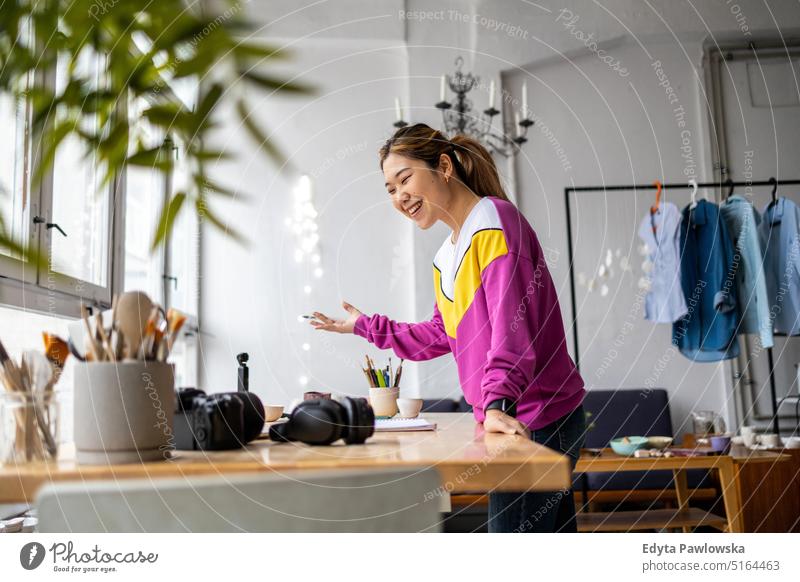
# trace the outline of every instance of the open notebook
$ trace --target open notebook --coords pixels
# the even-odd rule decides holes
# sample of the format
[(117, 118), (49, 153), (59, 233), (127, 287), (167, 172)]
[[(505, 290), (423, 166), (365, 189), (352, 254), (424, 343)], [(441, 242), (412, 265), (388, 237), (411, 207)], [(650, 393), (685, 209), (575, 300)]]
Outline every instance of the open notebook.
[(379, 418), (375, 421), (375, 432), (392, 431), (429, 431), (436, 430), (436, 424), (430, 422), (423, 418), (414, 418), (412, 419), (395, 417), (387, 419)]

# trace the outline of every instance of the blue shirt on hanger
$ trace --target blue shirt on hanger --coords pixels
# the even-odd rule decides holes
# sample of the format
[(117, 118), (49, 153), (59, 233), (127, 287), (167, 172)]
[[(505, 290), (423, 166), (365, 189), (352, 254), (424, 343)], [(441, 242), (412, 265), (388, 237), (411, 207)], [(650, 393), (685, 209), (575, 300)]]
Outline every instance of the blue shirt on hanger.
[(739, 319), (736, 304), (735, 265), (733, 261), (733, 246), (727, 232), (725, 221), (721, 219), (718, 206), (701, 198), (694, 209), (687, 206), (683, 211), (680, 246), (682, 250), (681, 271), (681, 281), (688, 312), (673, 324), (673, 342), (687, 358), (700, 362), (717, 361), (734, 357), (740, 353), (736, 335)]
[(758, 231), (759, 218), (752, 204), (741, 195), (731, 195), (719, 209), (726, 224), (734, 249), (734, 261), (736, 265), (736, 280), (738, 307), (741, 319), (739, 333), (759, 334), (761, 346), (765, 348), (773, 346), (772, 322), (770, 317), (764, 273), (762, 254)]
[(648, 257), (651, 263), (651, 270), (648, 275), (649, 289), (645, 299), (645, 319), (658, 323), (673, 323), (688, 312), (680, 280), (680, 256), (679, 252), (681, 213), (674, 204), (661, 201), (655, 214), (648, 211), (641, 221), (638, 233), (642, 241), (647, 245)]
[(800, 222), (800, 210), (794, 202), (782, 197), (764, 209), (759, 227), (760, 240), (764, 257), (764, 272), (766, 283), (770, 314), (772, 318), (775, 332), (791, 335), (800, 335), (800, 238), (797, 233)]

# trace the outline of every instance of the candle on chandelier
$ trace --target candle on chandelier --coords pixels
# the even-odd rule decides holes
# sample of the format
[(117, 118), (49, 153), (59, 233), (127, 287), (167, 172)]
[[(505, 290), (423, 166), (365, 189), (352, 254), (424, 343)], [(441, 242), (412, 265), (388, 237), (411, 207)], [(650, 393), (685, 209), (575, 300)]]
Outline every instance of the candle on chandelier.
[(489, 94), (489, 109), (493, 109), (495, 104), (495, 82), (493, 79), (490, 83)]
[(520, 116), (519, 112), (515, 112), (515, 137), (520, 137)]
[(524, 83), (522, 89), (522, 112), (523, 116), (527, 119), (528, 115), (528, 108), (527, 87), (527, 83)]
[(402, 112), (401, 108), (400, 99), (401, 98), (397, 97), (395, 99), (395, 107), (396, 117), (397, 121), (402, 121)]
[(440, 81), (440, 102), (444, 102), (446, 97), (446, 76), (442, 74)]

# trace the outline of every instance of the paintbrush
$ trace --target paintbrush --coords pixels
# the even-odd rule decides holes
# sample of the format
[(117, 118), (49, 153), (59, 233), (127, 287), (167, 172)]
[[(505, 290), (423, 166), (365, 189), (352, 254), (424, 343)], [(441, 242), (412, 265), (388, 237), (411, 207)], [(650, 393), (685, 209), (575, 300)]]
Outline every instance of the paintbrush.
[(0, 342), (0, 365), (4, 371), (4, 382), (11, 391), (20, 391), (23, 389), (20, 371), (11, 359), (1, 341)]
[(102, 361), (102, 353), (98, 348), (89, 321), (89, 316), (88, 311), (84, 305), (80, 306), (81, 315), (85, 328), (87, 334), (86, 338), (88, 342), (87, 360), (89, 355), (91, 355), (94, 361)]

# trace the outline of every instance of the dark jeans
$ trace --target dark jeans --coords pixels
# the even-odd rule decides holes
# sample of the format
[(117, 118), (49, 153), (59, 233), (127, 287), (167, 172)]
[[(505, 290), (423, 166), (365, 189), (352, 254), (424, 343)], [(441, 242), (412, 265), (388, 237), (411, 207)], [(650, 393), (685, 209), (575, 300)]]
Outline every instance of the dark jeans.
[[(501, 493), (493, 493), (489, 494), (488, 527), (489, 532), (532, 532), (536, 533), (577, 532), (573, 492), (571, 487), (566, 490), (549, 492)], [(583, 406), (579, 406), (576, 410), (546, 426), (531, 432), (531, 438), (537, 442), (569, 456), (573, 471), (585, 440), (585, 419)]]

